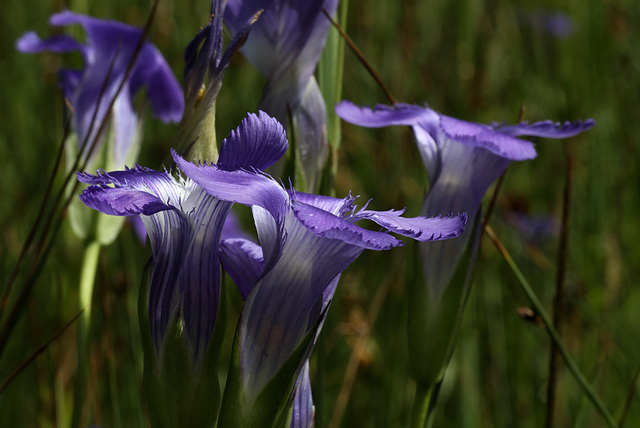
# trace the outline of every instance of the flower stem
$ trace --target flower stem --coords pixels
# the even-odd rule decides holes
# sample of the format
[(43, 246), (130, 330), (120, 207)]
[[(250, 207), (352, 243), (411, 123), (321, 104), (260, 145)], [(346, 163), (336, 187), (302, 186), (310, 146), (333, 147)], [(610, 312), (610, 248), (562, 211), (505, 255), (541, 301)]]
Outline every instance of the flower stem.
[(85, 394), (88, 366), (88, 339), (90, 327), (91, 309), (91, 301), (93, 292), (98, 261), (101, 245), (97, 240), (93, 240), (86, 246), (83, 261), (80, 278), (79, 297), (79, 307), (84, 310), (78, 322), (77, 333), (77, 352), (78, 356), (76, 378), (75, 384), (73, 413), (71, 427), (73, 428), (81, 426), (81, 416)]
[(417, 381), (413, 407), (411, 415), (410, 428), (424, 428), (429, 415), (429, 410), (432, 391), (433, 393), (433, 385), (428, 385), (422, 382), (418, 382)]
[(606, 422), (609, 427), (617, 428), (618, 426), (615, 420), (605, 405), (597, 395), (574, 361), (565, 347), (550, 318), (533, 290), (513, 260), (510, 255), (496, 236), (491, 227), (486, 226), (485, 230), (486, 234), (492, 241), (516, 276), (521, 287), (529, 299), (536, 312), (540, 317), (545, 326), (550, 337), (562, 356), (568, 368), (589, 399)]

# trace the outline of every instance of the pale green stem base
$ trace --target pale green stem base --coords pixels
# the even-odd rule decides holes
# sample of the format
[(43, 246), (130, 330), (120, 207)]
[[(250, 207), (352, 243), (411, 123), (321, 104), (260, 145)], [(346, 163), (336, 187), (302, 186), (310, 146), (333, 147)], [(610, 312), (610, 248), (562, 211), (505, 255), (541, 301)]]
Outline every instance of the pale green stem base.
[(429, 408), (433, 389), (433, 385), (426, 385), (422, 383), (417, 383), (410, 423), (409, 428), (424, 428), (426, 424), (429, 414)]
[(90, 328), (91, 308), (91, 304), (101, 244), (97, 241), (92, 241), (86, 246), (83, 261), (80, 278), (79, 297), (79, 305), (84, 311), (78, 320), (77, 329), (77, 354), (78, 358), (75, 387), (74, 392), (74, 401), (73, 414), (71, 426), (73, 428), (79, 427), (85, 395), (87, 375), (88, 375), (88, 336)]

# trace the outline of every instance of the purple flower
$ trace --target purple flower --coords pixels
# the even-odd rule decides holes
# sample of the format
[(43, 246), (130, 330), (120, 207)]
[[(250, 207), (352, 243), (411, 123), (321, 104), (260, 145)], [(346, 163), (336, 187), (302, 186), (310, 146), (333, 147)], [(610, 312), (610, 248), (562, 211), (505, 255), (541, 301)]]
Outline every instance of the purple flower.
[[(184, 173), (218, 199), (252, 206), (260, 246), (245, 239), (227, 239), (223, 241), (221, 255), (222, 263), (237, 285), (245, 301), (238, 329), (239, 369), (247, 412), (251, 413), (258, 398), (312, 331), (319, 328), (334, 292), (340, 273), (366, 249), (385, 250), (404, 244), (388, 232), (392, 232), (421, 241), (430, 241), (452, 238), (462, 233), (467, 215), (443, 218), (402, 218), (403, 211), (374, 211), (364, 208), (357, 210), (352, 196), (341, 199), (304, 193), (285, 189), (270, 177), (257, 171), (239, 170), (228, 171), (217, 165), (196, 166), (174, 154), (174, 159)], [(313, 344), (311, 340), (300, 361), (295, 364), (297, 370), (293, 379), (297, 379), (304, 362), (311, 351)], [(367, 230), (355, 224), (360, 220), (370, 220), (381, 226), (382, 230)], [(223, 401), (221, 421), (225, 418), (226, 407)], [(281, 400), (289, 400), (290, 392)]]
[[(220, 264), (218, 258), (218, 248), (224, 222), (233, 203), (215, 198), (190, 179), (175, 178), (167, 172), (159, 172), (137, 166), (132, 169), (107, 173), (100, 171), (98, 175), (78, 174), (79, 180), (92, 185), (81, 193), (81, 200), (88, 206), (106, 214), (120, 216), (141, 215), (151, 243), (153, 255), (150, 271), (149, 312), (151, 334), (156, 352), (161, 353), (170, 322), (178, 312), (181, 316), (187, 348), (196, 364), (201, 361), (206, 351), (216, 323), (220, 296)], [(251, 115), (223, 142), (217, 168), (225, 172), (267, 167), (280, 158), (288, 147), (283, 128), (273, 119), (262, 113), (258, 116)]]
[[(548, 138), (568, 138), (591, 128), (594, 124), (593, 120), (559, 123), (544, 121), (530, 124), (526, 122), (512, 126), (486, 125), (464, 121), (440, 114), (430, 108), (413, 105), (397, 104), (391, 107), (379, 105), (372, 109), (358, 107), (345, 100), (336, 107), (337, 114), (346, 121), (365, 127), (383, 127), (391, 125), (407, 125), (412, 127), (430, 182), (430, 188), (422, 208), (422, 213), (426, 215), (453, 212), (466, 212), (470, 219), (475, 218), (483, 198), (490, 185), (497, 179), (511, 162), (536, 158), (534, 143), (516, 137), (525, 135)], [(458, 239), (425, 245), (421, 249), (426, 280), (431, 296), (437, 301), (450, 280), (469, 239), (470, 231)]]
[[(78, 51), (82, 54), (84, 65), (82, 70), (59, 70), (60, 85), (73, 110), (73, 124), (80, 146), (83, 150), (89, 147), (97, 136), (100, 125), (109, 113), (109, 107), (128, 69), (143, 34), (143, 30), (114, 21), (104, 20), (66, 11), (51, 16), (50, 23), (55, 26), (82, 25), (87, 34), (87, 44), (82, 44), (71, 36), (61, 35), (42, 40), (33, 32), (26, 33), (17, 42), (18, 50), (29, 53), (48, 51), (62, 53)], [(111, 161), (114, 165), (123, 166), (137, 154), (138, 118), (132, 102), (134, 96), (142, 87), (147, 87), (147, 97), (156, 116), (164, 122), (177, 122), (181, 117), (184, 106), (182, 91), (171, 70), (159, 51), (151, 43), (145, 42), (139, 52), (126, 82), (114, 102), (112, 113), (114, 148)]]
[(517, 9), (516, 13), (523, 23), (538, 33), (547, 33), (559, 39), (565, 39), (571, 36), (575, 30), (575, 26), (571, 17), (564, 13), (555, 11), (539, 10), (530, 11), (522, 9)]
[(330, 26), (330, 22), (322, 12), (323, 7), (331, 14), (335, 13), (339, 0), (231, 0), (228, 5), (225, 14), (225, 22), (232, 31), (237, 31), (244, 22), (259, 10), (263, 10), (242, 52), (267, 80), (260, 103), (259, 108), (277, 118), (286, 128), (290, 125), (289, 116), (293, 119), (293, 128), (308, 187), (313, 188), (326, 159), (327, 144), (326, 125), (326, 110), (323, 98), (313, 74), (321, 55)]

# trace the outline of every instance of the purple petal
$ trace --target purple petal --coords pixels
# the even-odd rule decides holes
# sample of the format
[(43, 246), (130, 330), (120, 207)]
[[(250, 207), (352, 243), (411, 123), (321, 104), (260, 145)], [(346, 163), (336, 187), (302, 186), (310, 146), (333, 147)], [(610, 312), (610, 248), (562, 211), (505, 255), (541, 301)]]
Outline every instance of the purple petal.
[(353, 216), (353, 218), (366, 218), (372, 220), (378, 224), (395, 233), (415, 239), (419, 241), (432, 241), (449, 239), (459, 236), (464, 230), (467, 218), (466, 214), (444, 217), (420, 217), (410, 218), (400, 217), (405, 210), (397, 211), (391, 210), (386, 212), (363, 210)]
[(384, 232), (377, 232), (364, 229), (344, 219), (312, 206), (301, 203), (297, 203), (293, 205), (293, 210), (297, 218), (306, 228), (317, 236), (339, 240), (352, 245), (368, 249), (379, 250), (386, 250), (396, 246), (404, 245), (403, 242)]
[(172, 122), (179, 122), (182, 116), (184, 108), (184, 95), (181, 87), (163, 56), (155, 46), (149, 43), (145, 43), (139, 53), (134, 67), (130, 76), (130, 91), (132, 95), (145, 86), (147, 90), (146, 94), (149, 99), (155, 116), (165, 123)]
[(572, 122), (567, 121), (563, 123), (559, 122), (554, 122), (549, 120), (537, 122), (530, 124), (526, 122), (514, 125), (497, 128), (496, 131), (511, 136), (533, 136), (547, 138), (565, 138), (572, 137), (592, 128), (595, 124), (594, 119), (588, 119), (584, 121), (579, 120)]
[(244, 301), (258, 281), (264, 270), (264, 262), (262, 248), (258, 245), (245, 239), (224, 239), (221, 244), (220, 258), (224, 267), (236, 284), (242, 296)]
[(296, 348), (312, 326), (316, 324), (325, 308), (325, 291), (332, 286), (334, 279), (363, 251), (362, 247), (354, 246), (337, 239), (326, 239), (311, 233), (290, 210), (285, 219), (286, 238), (283, 242), (282, 254), (271, 270), (266, 271), (252, 290), (245, 303), (239, 329), (241, 366), (247, 399), (250, 402), (263, 388)]
[(222, 234), (222, 239), (234, 239), (238, 238), (245, 239), (249, 240), (249, 235), (244, 231), (241, 223), (236, 214), (232, 210), (227, 217), (223, 227)]
[(342, 199), (326, 196), (306, 193), (295, 191), (289, 191), (290, 194), (294, 200), (313, 206), (327, 212), (341, 217), (352, 211), (353, 211), (353, 202), (357, 199), (350, 195)]
[(99, 171), (98, 175), (76, 173), (79, 181), (93, 185), (84, 190), (80, 196), (81, 200), (88, 206), (109, 215), (125, 216), (139, 214), (150, 215), (160, 211), (175, 209), (179, 204), (181, 189), (169, 175), (137, 166), (136, 168), (107, 173)]
[(308, 428), (314, 426), (314, 419), (315, 409), (313, 403), (312, 392), (309, 374), (309, 362), (307, 360), (297, 380), (294, 395), (293, 407), (290, 428)]
[(429, 109), (421, 106), (404, 104), (399, 103), (392, 106), (378, 104), (372, 109), (368, 107), (359, 107), (349, 101), (345, 100), (335, 106), (335, 113), (345, 121), (364, 127), (377, 128), (395, 125), (403, 125), (414, 126), (419, 124), (429, 118), (435, 124), (438, 118), (434, 116), (429, 117), (428, 113)]
[(59, 83), (59, 87), (63, 90), (65, 98), (70, 100), (73, 96), (76, 91), (79, 87), (82, 81), (83, 74), (84, 74), (82, 70), (74, 70), (62, 69), (58, 71)]
[(139, 239), (143, 246), (145, 245), (147, 237), (147, 232), (143, 222), (139, 214), (134, 216), (129, 216), (129, 220), (134, 231), (136, 237)]
[(35, 32), (26, 32), (16, 43), (16, 48), (20, 51), (26, 53), (39, 53), (47, 51), (59, 53), (65, 53), (77, 51), (84, 51), (84, 46), (71, 36), (65, 35), (57, 35), (44, 40), (40, 39)]
[(182, 206), (189, 221), (189, 226), (193, 237), (190, 243), (189, 252), (182, 255), (184, 262), (179, 281), (180, 287), (180, 297), (182, 301), (182, 317), (186, 333), (194, 356), (197, 361), (202, 361), (206, 352), (216, 324), (220, 297), (221, 279), (221, 270), (218, 256), (220, 239), (223, 225), (232, 204), (227, 202), (218, 200), (206, 193), (203, 189), (196, 187), (190, 193)]
[(263, 170), (281, 158), (288, 148), (288, 143), (284, 129), (277, 120), (260, 111), (257, 116), (253, 114), (249, 114), (235, 131), (231, 131), (228, 137), (223, 141), (220, 151), (220, 156), (217, 164), (220, 169), (228, 171), (239, 169), (254, 169)]
[(176, 210), (165, 211), (149, 216), (141, 216), (148, 234), (153, 255), (149, 279), (150, 283), (149, 292), (149, 317), (151, 332), (156, 352), (160, 352), (167, 327), (178, 308), (179, 298), (179, 282), (180, 272), (183, 267), (185, 254), (189, 251), (192, 235), (188, 220), (184, 214)]
[(288, 101), (294, 109), (297, 105), (304, 89), (316, 66), (323, 48), (331, 24), (322, 13), (323, 6), (330, 14), (334, 14), (339, 0), (295, 0), (282, 2), (259, 0), (237, 0), (229, 3), (225, 12), (225, 22), (233, 32), (237, 32), (243, 24), (260, 9), (264, 10), (252, 30), (252, 35), (248, 40), (243, 51), (248, 60), (273, 84), (289, 85), (296, 88), (297, 99), (282, 99), (283, 106)]
[(271, 178), (261, 174), (241, 170), (229, 171), (221, 170), (215, 165), (205, 165), (197, 166), (185, 160), (172, 150), (173, 158), (183, 172), (194, 181), (212, 195), (220, 199), (250, 206), (255, 205), (262, 207), (269, 211), (274, 218), (281, 218), (289, 203), (289, 197), (283, 188)]
[(511, 160), (523, 160), (535, 158), (536, 152), (533, 143), (523, 140), (515, 138), (505, 134), (496, 132), (489, 126), (465, 121), (442, 115), (440, 115), (440, 126), (445, 135), (449, 138), (457, 142), (486, 149), (495, 154)]
[(111, 188), (120, 188), (143, 191), (155, 196), (161, 201), (174, 207), (178, 207), (184, 190), (169, 174), (138, 166), (134, 168), (121, 171), (114, 171), (107, 173), (103, 171), (98, 171), (98, 175), (93, 175), (85, 173), (77, 173), (78, 180), (84, 183), (95, 185), (99, 185), (107, 190)]
[[(61, 85), (74, 110), (74, 127), (81, 147), (97, 138), (100, 126), (108, 116), (110, 106), (135, 54), (143, 33), (141, 29), (113, 21), (103, 20), (67, 11), (53, 15), (50, 19), (51, 25), (62, 26), (78, 24), (82, 25), (87, 35), (87, 45), (82, 45), (69, 36), (58, 36), (42, 41), (33, 33), (29, 33), (19, 40), (17, 48), (33, 52), (48, 50), (58, 52), (81, 51), (84, 59), (84, 71), (62, 70), (60, 77)], [(114, 119), (116, 143), (114, 158), (118, 165), (124, 165), (124, 160), (136, 149), (131, 146), (136, 139), (137, 119), (132, 106), (132, 98), (136, 91), (146, 86), (152, 107), (159, 118), (165, 121), (171, 120), (176, 121), (181, 118), (184, 102), (180, 87), (160, 53), (149, 43), (144, 42), (129, 77), (118, 97)]]
[(108, 215), (123, 216), (127, 216), (139, 214), (150, 215), (165, 210), (176, 209), (171, 206), (163, 202), (155, 196), (147, 192), (121, 188), (113, 188), (107, 187), (91, 186), (83, 191), (80, 198), (84, 204), (91, 208)]

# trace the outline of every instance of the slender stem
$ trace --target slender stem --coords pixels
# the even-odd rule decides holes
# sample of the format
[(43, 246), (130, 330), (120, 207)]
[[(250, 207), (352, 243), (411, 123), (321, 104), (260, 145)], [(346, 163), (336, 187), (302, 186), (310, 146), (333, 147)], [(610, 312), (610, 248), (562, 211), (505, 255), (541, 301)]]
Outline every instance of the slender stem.
[(95, 279), (101, 245), (97, 240), (89, 243), (85, 249), (82, 268), (81, 270), (79, 294), (79, 304), (81, 309), (84, 309), (84, 313), (83, 318), (86, 320), (88, 328), (91, 312), (91, 301), (93, 294)]
[(606, 422), (609, 427), (618, 428), (618, 425), (605, 405), (597, 395), (572, 358), (562, 342), (560, 337), (555, 329), (551, 320), (535, 293), (513, 260), (508, 252), (499, 240), (490, 226), (485, 226), (485, 233), (492, 241), (516, 276), (521, 287), (527, 296), (546, 328), (548, 333), (562, 356), (568, 368), (589, 399)]
[(633, 400), (636, 394), (636, 383), (640, 374), (640, 368), (638, 368), (635, 373), (630, 384), (625, 402), (622, 409), (621, 413), (619, 417), (619, 424), (620, 428), (624, 426)]
[(416, 385), (416, 389), (410, 423), (410, 428), (424, 428), (429, 414), (429, 408), (431, 399), (431, 395), (433, 391), (433, 385), (429, 386), (423, 383), (419, 382)]
[(74, 428), (80, 426), (80, 421), (85, 395), (86, 383), (88, 371), (89, 339), (91, 312), (91, 302), (93, 294), (95, 279), (101, 245), (96, 239), (88, 244), (85, 250), (81, 272), (79, 292), (79, 304), (81, 309), (83, 309), (83, 315), (78, 323), (77, 346), (77, 364), (76, 383), (74, 393), (74, 402), (72, 422), (71, 426)]
[[(560, 335), (563, 318), (563, 314), (565, 303), (565, 288), (568, 254), (569, 221), (570, 213), (572, 178), (572, 159), (570, 153), (567, 157), (566, 177), (566, 181), (563, 198), (563, 205), (561, 231), (560, 242), (558, 254), (558, 268), (555, 295), (553, 301), (553, 325)], [(557, 376), (559, 352), (557, 346), (551, 343), (549, 362), (549, 373), (547, 385), (547, 397), (546, 428), (552, 428), (554, 425), (553, 420), (554, 420), (556, 396)]]
[(53, 342), (64, 332), (78, 319), (82, 312), (80, 311), (48, 340), (41, 346), (29, 357), (15, 370), (11, 374), (2, 384), (0, 387), (0, 395), (19, 373), (23, 370), (39, 356), (43, 352), (47, 349), (49, 345)]
[(380, 87), (391, 104), (395, 104), (397, 102), (388, 88), (384, 83), (378, 74), (366, 59), (355, 43), (350, 38), (343, 30), (339, 24), (332, 18), (325, 8), (321, 9), (325, 15), (330, 21), (344, 39), (346, 43), (358, 58), (362, 64)]

